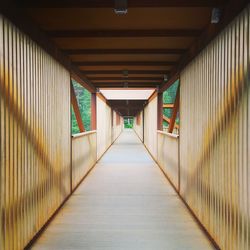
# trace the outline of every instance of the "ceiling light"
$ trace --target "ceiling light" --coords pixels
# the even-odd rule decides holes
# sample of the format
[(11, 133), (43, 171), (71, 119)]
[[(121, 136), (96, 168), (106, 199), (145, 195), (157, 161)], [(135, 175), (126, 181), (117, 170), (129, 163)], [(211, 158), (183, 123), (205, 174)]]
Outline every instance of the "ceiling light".
[(216, 24), (219, 23), (221, 15), (221, 12), (219, 8), (213, 8), (212, 11), (211, 22), (212, 24)]
[(124, 77), (128, 77), (128, 70), (123, 70), (123, 75)]
[(168, 79), (168, 77), (165, 73), (164, 78), (165, 83)]
[(115, 0), (115, 6), (114, 10), (117, 15), (122, 15), (127, 14), (128, 11), (127, 6), (127, 0)]

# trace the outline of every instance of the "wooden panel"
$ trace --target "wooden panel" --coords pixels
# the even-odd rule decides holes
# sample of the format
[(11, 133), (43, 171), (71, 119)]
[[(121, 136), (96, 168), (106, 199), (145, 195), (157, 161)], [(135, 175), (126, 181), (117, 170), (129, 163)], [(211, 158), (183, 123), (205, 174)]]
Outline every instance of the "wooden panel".
[(146, 146), (151, 153), (154, 158), (156, 159), (157, 157), (157, 114), (158, 100), (158, 96), (156, 91), (153, 97), (152, 95), (152, 98), (147, 105), (144, 110), (144, 123), (145, 121), (144, 128), (144, 142)]
[(134, 130), (142, 142), (143, 140), (143, 111), (141, 111), (137, 116), (138, 121), (139, 121), (141, 122), (137, 123), (138, 122), (134, 123)]
[(248, 6), (243, 13), (239, 16), (181, 73), (180, 117), (181, 121), (180, 138), (181, 194), (203, 224), (222, 249), (250, 249), (249, 232), (250, 224), (249, 219), (250, 197), (249, 199), (250, 184), (249, 180), (250, 176), (249, 166), (250, 144), (249, 130), (250, 124), (249, 116), (250, 112), (250, 87), (249, 72), (250, 45), (249, 34), (250, 10)]
[(151, 53), (153, 52), (157, 52), (157, 50), (153, 51), (150, 53), (146, 51), (144, 51), (145, 53), (144, 54), (134, 53), (132, 52), (140, 52), (140, 50), (136, 50), (131, 52), (126, 50), (128, 54), (122, 54), (116, 53), (112, 54), (113, 50), (112, 51), (111, 49), (110, 54), (101, 54), (103, 53), (97, 54), (81, 54), (71, 55), (70, 58), (73, 61), (102, 61), (146, 61), (150, 60), (155, 61), (176, 61), (180, 59), (180, 55), (176, 54), (172, 54), (168, 53), (168, 55), (163, 49), (161, 53)]
[(91, 131), (83, 133), (74, 135), (72, 138), (72, 189), (74, 189), (86, 175), (95, 164), (97, 159), (96, 150), (96, 131)]
[(99, 159), (102, 155), (108, 148), (111, 144), (112, 142), (111, 123), (111, 109), (107, 104), (103, 98), (99, 94), (96, 99), (97, 103), (96, 102), (97, 108), (97, 155), (97, 159)]
[[(77, 30), (82, 29), (93, 30), (118, 29), (116, 30), (129, 29), (186, 29), (190, 28), (195, 29), (201, 29), (205, 27), (209, 21), (211, 14), (211, 8), (130, 8), (127, 14), (121, 17), (114, 14), (113, 9), (113, 0), (112, 2), (112, 8), (96, 9), (72, 8), (64, 8), (27, 9), (27, 13), (31, 15), (34, 20), (45, 30), (66, 29), (72, 29)], [(203, 0), (201, 2), (209, 2)]]
[(0, 225), (0, 250), (10, 250), (23, 249), (70, 193), (70, 74), (58, 63), (47, 54), (29, 38), (18, 30), (7, 20), (0, 16), (0, 114), (0, 146), (1, 152), (0, 179), (0, 212), (1, 216)]
[(162, 170), (163, 170), (177, 190), (179, 189), (179, 140), (178, 135), (170, 134), (165, 132), (159, 131), (158, 130), (157, 137), (157, 144), (158, 142), (157, 149), (157, 161)]
[(148, 30), (144, 29), (140, 30), (120, 30), (122, 29), (114, 30), (63, 30), (59, 29), (61, 30), (50, 30), (46, 31), (47, 34), (52, 37), (67, 37), (71, 38), (76, 37), (81, 37), (85, 38), (92, 37), (90, 38), (97, 37), (150, 37), (195, 37), (201, 34), (201, 30), (197, 29), (165, 29), (161, 30), (157, 29)]
[(123, 129), (123, 118), (115, 111), (113, 111), (114, 115), (113, 116), (114, 122), (113, 120), (112, 141), (113, 143), (118, 137), (119, 136)]
[(179, 49), (187, 49), (191, 45), (194, 40), (194, 38), (187, 37), (183, 38), (177, 37), (179, 38), (167, 37), (169, 38), (159, 37), (150, 37), (146, 39), (141, 37), (139, 38), (57, 38), (53, 39), (58, 46), (63, 49), (122, 49), (120, 48), (129, 49), (156, 49), (160, 48), (162, 49), (166, 48)]

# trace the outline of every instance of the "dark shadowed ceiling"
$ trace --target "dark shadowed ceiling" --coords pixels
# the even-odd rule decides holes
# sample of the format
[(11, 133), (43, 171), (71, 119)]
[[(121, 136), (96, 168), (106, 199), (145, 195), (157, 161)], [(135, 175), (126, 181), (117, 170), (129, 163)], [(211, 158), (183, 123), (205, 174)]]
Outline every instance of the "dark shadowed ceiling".
[(51, 0), (37, 1), (25, 0), (18, 3), (27, 16), (33, 20), (71, 60), (74, 64), (97, 88), (110, 87), (157, 87), (163, 83), (164, 75), (169, 76), (171, 71), (175, 69), (184, 55), (194, 42), (200, 37), (202, 33), (210, 24), (212, 8), (219, 7), (222, 11), (228, 0), (128, 0), (128, 13), (124, 15), (118, 15), (114, 13), (115, 0), (73, 0), (55, 1)]

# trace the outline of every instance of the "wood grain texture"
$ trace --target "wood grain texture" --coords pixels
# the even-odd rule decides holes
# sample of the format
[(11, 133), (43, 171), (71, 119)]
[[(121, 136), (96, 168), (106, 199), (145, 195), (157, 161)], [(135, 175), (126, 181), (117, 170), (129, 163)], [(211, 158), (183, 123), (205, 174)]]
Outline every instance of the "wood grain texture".
[(250, 198), (249, 168), (250, 142), (249, 132), (250, 124), (249, 118), (250, 110), (249, 68), (250, 48), (249, 44), (250, 26), (250, 10), (249, 6), (198, 56), (181, 74), (180, 133), (181, 194), (203, 224), (222, 249), (232, 250), (237, 249), (250, 249), (250, 222), (249, 218)]
[(170, 185), (133, 131), (125, 131), (113, 145), (68, 201), (62, 210), (33, 247), (34, 250), (51, 249), (55, 250), (74, 249), (94, 249), (119, 250), (123, 249), (150, 250), (154, 249), (161, 250), (166, 249), (170, 250), (179, 249), (200, 250), (213, 249), (212, 247)]
[(21, 32), (6, 19), (0, 16), (0, 134), (1, 161), (0, 169), (0, 212), (1, 216), (0, 223), (0, 250), (14, 250), (23, 249), (70, 193), (70, 73), (45, 52), (34, 42)]
[(77, 136), (77, 135), (72, 137), (72, 189), (73, 189), (79, 184), (82, 179), (90, 170), (95, 164), (97, 160), (97, 156), (96, 154), (97, 150), (96, 139), (96, 131), (92, 131), (90, 132), (89, 132), (78, 134), (82, 136)]
[(178, 190), (179, 184), (179, 155), (178, 157), (179, 151), (179, 140), (178, 136), (174, 135), (164, 132), (159, 132), (158, 130), (157, 137), (157, 161), (159, 165), (169, 178), (177, 190)]

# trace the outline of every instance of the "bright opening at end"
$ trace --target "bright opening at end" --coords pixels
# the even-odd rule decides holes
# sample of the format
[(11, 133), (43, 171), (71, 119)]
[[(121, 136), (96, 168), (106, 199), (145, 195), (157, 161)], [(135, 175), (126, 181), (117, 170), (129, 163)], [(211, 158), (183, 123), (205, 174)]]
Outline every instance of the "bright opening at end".
[(155, 89), (114, 89), (100, 89), (100, 91), (104, 96), (106, 99), (111, 100), (148, 100), (150, 96), (154, 93)]

